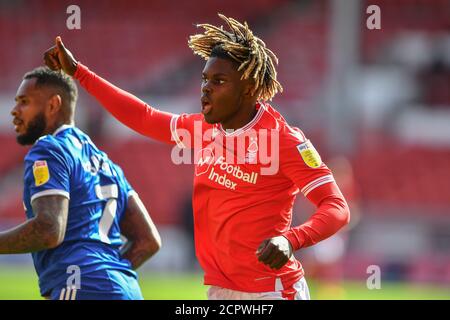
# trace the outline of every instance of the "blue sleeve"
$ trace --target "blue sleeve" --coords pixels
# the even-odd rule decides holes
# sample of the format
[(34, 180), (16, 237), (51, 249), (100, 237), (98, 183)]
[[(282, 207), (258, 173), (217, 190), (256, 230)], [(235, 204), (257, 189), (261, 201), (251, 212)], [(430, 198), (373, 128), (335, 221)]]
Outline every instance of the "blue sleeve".
[(134, 190), (127, 180), (123, 171), (118, 165), (114, 164), (114, 167), (117, 174), (121, 182), (122, 186), (124, 186), (127, 196), (127, 199), (129, 195), (135, 192)]
[(25, 175), (24, 173), (25, 185), (29, 188), (30, 202), (38, 197), (48, 195), (62, 195), (70, 199), (70, 166), (67, 158), (64, 152), (58, 144), (50, 138), (45, 138), (36, 142), (25, 158)]

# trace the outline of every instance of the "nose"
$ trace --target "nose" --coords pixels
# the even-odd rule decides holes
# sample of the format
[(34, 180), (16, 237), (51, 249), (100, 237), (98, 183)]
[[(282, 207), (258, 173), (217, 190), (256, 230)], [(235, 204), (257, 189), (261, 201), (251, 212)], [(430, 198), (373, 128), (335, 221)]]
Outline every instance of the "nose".
[(210, 86), (209, 81), (204, 81), (202, 84), (201, 88), (201, 92), (207, 94), (205, 93), (210, 93), (211, 91), (211, 90)]
[(16, 103), (12, 109), (10, 113), (11, 115), (15, 117), (16, 116), (17, 116), (19, 112), (18, 109), (18, 104)]

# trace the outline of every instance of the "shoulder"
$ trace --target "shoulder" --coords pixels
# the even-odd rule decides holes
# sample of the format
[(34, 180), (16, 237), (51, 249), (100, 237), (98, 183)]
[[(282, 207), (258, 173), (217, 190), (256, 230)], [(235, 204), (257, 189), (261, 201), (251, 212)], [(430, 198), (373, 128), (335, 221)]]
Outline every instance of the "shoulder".
[(57, 160), (61, 162), (66, 162), (67, 154), (64, 146), (64, 142), (59, 138), (52, 135), (45, 135), (38, 139), (26, 155), (25, 159), (26, 163), (27, 161), (48, 160), (53, 159)]
[(267, 103), (264, 104), (265, 112), (264, 116), (262, 120), (262, 126), (266, 129), (278, 132), (279, 142), (281, 147), (290, 147), (299, 145), (307, 141), (306, 137), (302, 130), (297, 127), (289, 125), (283, 116), (277, 110)]
[(184, 128), (187, 129), (192, 130), (197, 127), (203, 131), (212, 128), (213, 126), (212, 124), (208, 124), (205, 120), (203, 114), (199, 113), (194, 113), (190, 114), (184, 113), (182, 114), (173, 116), (170, 124), (172, 132), (176, 129)]

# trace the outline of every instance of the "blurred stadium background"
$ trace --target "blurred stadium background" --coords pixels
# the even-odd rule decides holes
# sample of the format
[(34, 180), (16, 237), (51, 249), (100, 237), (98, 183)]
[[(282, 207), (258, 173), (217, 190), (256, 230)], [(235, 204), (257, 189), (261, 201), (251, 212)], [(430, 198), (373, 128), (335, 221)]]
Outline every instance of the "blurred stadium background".
[[(217, 12), (248, 22), (251, 27), (279, 57), (279, 79), (286, 90), (272, 101), (292, 125), (299, 126), (311, 139), (327, 164), (331, 167), (351, 206), (352, 222), (344, 231), (317, 246), (296, 253), (305, 268), (313, 299), (450, 299), (450, 0), (255, 0), (153, 1), (135, 0), (119, 1), (0, 0), (0, 101), (2, 113), (0, 120), (0, 231), (24, 221), (22, 202), (22, 161), (27, 149), (16, 144), (10, 114), (16, 90), (24, 73), (41, 64), (42, 53), (52, 45), (56, 35), (60, 35), (78, 59), (100, 75), (158, 108), (173, 112), (198, 112), (201, 72), (204, 62), (193, 54), (187, 46), (188, 36), (196, 32), (195, 23), (219, 23)], [(194, 257), (190, 201), (193, 167), (188, 165), (176, 166), (170, 160), (171, 147), (153, 142), (132, 132), (103, 111), (96, 102), (81, 89), (77, 113), (77, 125), (88, 133), (121, 166), (147, 206), (162, 235), (163, 249), (139, 271), (146, 299), (204, 299), (206, 288), (202, 286), (201, 272)], [(36, 278), (29, 255), (0, 256), (0, 299), (39, 299)], [(75, 3), (81, 8), (81, 30), (68, 30), (66, 8)], [(369, 30), (366, 25), (368, 5), (378, 5), (381, 11), (381, 29)], [(381, 289), (370, 290), (366, 287), (367, 269), (372, 264), (381, 269)], [(314, 209), (300, 196), (294, 211), (295, 223), (302, 223)]]

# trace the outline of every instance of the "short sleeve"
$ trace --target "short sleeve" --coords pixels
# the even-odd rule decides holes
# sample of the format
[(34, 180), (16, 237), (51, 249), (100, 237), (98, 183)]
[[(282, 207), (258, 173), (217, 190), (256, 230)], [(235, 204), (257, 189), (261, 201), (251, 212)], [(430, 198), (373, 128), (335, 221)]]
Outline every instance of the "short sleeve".
[(306, 196), (313, 190), (321, 185), (335, 181), (329, 168), (323, 163), (319, 154), (310, 140), (306, 138), (304, 134), (297, 128), (288, 127), (286, 131), (280, 136), (280, 165), (282, 173), (294, 182), (303, 194)]
[(29, 152), (25, 159), (25, 167), (24, 182), (26, 187), (29, 188), (30, 203), (38, 197), (50, 195), (61, 195), (70, 199), (70, 166), (64, 154), (64, 152), (59, 146), (44, 138), (36, 143)]
[(114, 166), (114, 168), (117, 174), (117, 176), (120, 182), (121, 186), (125, 192), (127, 198), (128, 198), (132, 195), (137, 193), (131, 185), (126, 178), (124, 173), (121, 167), (118, 165), (111, 162)]

